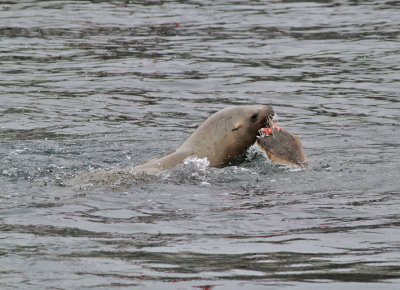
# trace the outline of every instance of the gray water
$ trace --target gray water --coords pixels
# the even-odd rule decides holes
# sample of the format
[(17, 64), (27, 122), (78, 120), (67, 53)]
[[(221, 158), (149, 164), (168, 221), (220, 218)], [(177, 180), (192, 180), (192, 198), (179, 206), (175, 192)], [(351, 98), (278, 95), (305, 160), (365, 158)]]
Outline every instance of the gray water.
[[(400, 6), (400, 1), (303, 1), (299, 0), (253, 1), (29, 1), (0, 1), (0, 289), (266, 289), (400, 289), (400, 180), (399, 176)], [(206, 168), (195, 162), (180, 166), (146, 182), (131, 184), (127, 182), (80, 189), (63, 186), (64, 181), (83, 172), (129, 167), (176, 148), (211, 114), (228, 106), (241, 104), (270, 104), (278, 114), (280, 125), (300, 137), (312, 168), (303, 170), (271, 164), (259, 149), (253, 147), (243, 156), (223, 168)]]

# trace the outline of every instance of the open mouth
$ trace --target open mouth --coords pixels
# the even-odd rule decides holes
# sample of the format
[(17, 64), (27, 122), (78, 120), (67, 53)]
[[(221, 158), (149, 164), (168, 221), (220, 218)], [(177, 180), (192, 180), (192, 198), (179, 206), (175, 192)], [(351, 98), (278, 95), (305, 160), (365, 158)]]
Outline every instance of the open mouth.
[(283, 129), (277, 125), (274, 121), (278, 120), (275, 114), (272, 119), (268, 118), (266, 123), (264, 127), (259, 130), (258, 129), (257, 138), (258, 140), (259, 138), (271, 135), (275, 130), (278, 131), (282, 131)]

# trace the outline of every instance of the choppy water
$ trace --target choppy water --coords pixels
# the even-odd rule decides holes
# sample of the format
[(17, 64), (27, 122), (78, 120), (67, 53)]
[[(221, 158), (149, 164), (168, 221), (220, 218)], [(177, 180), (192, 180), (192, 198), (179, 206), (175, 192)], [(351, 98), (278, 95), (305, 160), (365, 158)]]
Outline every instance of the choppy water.
[[(0, 1), (0, 289), (110, 289), (114, 288), (187, 289), (316, 289), (398, 289), (400, 284), (400, 185), (399, 174), (400, 6), (398, 1), (32, 1)], [(271, 104), (280, 116), (280, 125), (299, 136), (312, 169), (302, 171), (270, 164), (259, 150), (251, 148), (245, 157), (228, 167), (207, 169), (195, 164), (180, 166), (158, 178), (142, 184), (97, 187), (86, 192), (59, 186), (67, 177), (99, 168), (120, 168), (135, 165), (176, 147), (213, 112), (233, 104)]]

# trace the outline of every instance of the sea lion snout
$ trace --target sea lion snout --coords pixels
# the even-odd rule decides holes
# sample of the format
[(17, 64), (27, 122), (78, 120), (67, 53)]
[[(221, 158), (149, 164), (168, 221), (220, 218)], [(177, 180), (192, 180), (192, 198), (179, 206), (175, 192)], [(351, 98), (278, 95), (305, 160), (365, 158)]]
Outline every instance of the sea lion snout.
[(257, 138), (261, 137), (261, 130), (264, 128), (272, 128), (274, 123), (273, 122), (274, 118), (275, 119), (276, 114), (274, 110), (271, 106), (265, 105), (263, 106), (262, 106), (260, 110), (260, 114), (261, 118), (259, 123), (260, 127), (258, 127), (256, 135)]
[(273, 119), (275, 115), (275, 111), (274, 110), (271, 106), (267, 105), (264, 105), (262, 110), (263, 110), (265, 118), (264, 117), (265, 125), (270, 125), (270, 123)]

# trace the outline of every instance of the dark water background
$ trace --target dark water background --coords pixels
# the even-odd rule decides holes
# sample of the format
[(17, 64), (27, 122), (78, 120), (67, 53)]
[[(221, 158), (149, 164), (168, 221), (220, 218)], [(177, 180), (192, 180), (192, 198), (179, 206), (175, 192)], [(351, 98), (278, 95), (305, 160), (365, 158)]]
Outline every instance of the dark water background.
[[(0, 1), (0, 289), (129, 289), (133, 287), (153, 289), (361, 289), (400, 289), (400, 156), (399, 152), (400, 28), (400, 1), (304, 1), (298, 0), (250, 1), (31, 1)], [(300, 170), (274, 165), (255, 147), (230, 167), (207, 169), (196, 163), (180, 166), (147, 183), (133, 185), (105, 186), (83, 191), (57, 185), (70, 176), (99, 168), (119, 168), (133, 166), (176, 147), (206, 118), (219, 109), (236, 104), (271, 104), (280, 117), (280, 125), (300, 137), (312, 169)]]

